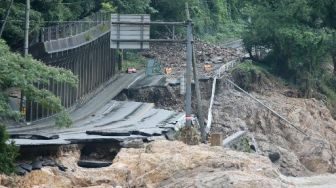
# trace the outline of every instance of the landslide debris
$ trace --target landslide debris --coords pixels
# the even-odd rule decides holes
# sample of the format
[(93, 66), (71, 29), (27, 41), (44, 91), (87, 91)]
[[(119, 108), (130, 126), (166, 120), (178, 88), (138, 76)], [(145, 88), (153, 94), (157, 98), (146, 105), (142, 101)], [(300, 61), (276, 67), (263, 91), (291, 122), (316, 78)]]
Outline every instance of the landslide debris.
[(276, 116), (246, 95), (227, 84), (224, 80), (220, 80), (217, 94), (216, 95), (213, 110), (213, 132), (221, 132), (227, 135), (230, 135), (237, 131), (248, 129), (254, 136), (257, 142), (262, 155), (267, 156), (271, 153), (276, 152), (280, 154), (280, 160), (275, 164), (283, 174), (293, 176), (305, 176), (313, 174), (336, 173), (336, 162), (335, 158), (336, 154), (336, 122), (332, 117), (330, 112), (324, 103), (315, 99), (308, 99), (288, 97), (287, 92), (292, 89), (276, 84), (268, 84), (266, 88), (262, 90), (262, 94), (259, 92), (251, 92), (254, 96), (289, 120), (309, 136), (306, 136), (287, 124)]
[[(195, 54), (197, 61), (197, 67), (198, 73), (200, 77), (209, 77), (213, 75), (214, 70), (216, 70), (220, 67), (225, 63), (230, 61), (244, 56), (244, 50), (241, 48), (228, 48), (221, 45), (212, 44), (201, 41), (195, 41)], [(173, 78), (179, 77), (184, 75), (186, 67), (186, 48), (184, 44), (152, 44), (150, 50), (145, 51), (141, 54), (148, 58), (152, 58), (156, 59), (161, 63), (163, 67), (168, 68), (172, 68), (172, 74), (167, 76)], [(210, 70), (206, 70), (204, 65), (210, 65)]]
[(279, 172), (272, 164), (268, 158), (254, 154), (238, 152), (218, 147), (212, 147), (205, 145), (189, 146), (177, 141), (172, 142), (164, 140), (159, 140), (148, 144), (143, 148), (125, 148), (121, 150), (113, 161), (112, 165), (108, 167), (96, 169), (90, 169), (78, 167), (76, 163), (80, 156), (79, 151), (71, 151), (58, 158), (69, 169), (65, 172), (60, 171), (52, 167), (44, 167), (39, 171), (34, 171), (22, 177), (15, 176), (15, 177), (0, 176), (0, 185), (27, 188), (33, 187), (37, 188), (48, 187), (113, 187), (119, 186), (126, 187), (193, 187), (197, 186), (204, 187), (233, 187), (237, 188), (260, 187), (289, 187), (293, 185), (282, 177)]
[[(324, 102), (316, 99), (308, 99), (300, 98), (300, 92), (286, 85), (268, 73), (261, 69), (255, 69), (247, 65), (243, 65), (248, 72), (240, 71), (233, 72), (233, 74), (228, 76), (245, 89), (253, 93), (252, 94), (293, 123), (301, 130), (307, 133), (307, 137), (288, 125), (248, 96), (226, 84), (223, 80), (218, 82), (215, 100), (213, 110), (213, 125), (212, 132), (221, 132), (228, 136), (238, 131), (248, 129), (255, 138), (261, 154), (267, 157), (274, 154), (280, 154), (279, 160), (274, 160), (275, 164), (283, 174), (291, 176), (305, 176), (313, 174), (336, 173), (336, 122), (332, 117)], [(146, 88), (137, 92), (135, 95), (127, 97), (131, 100), (153, 102), (160, 108), (169, 106), (171, 103), (173, 109), (183, 110), (183, 96), (178, 95), (178, 87), (171, 91), (165, 88), (160, 90), (156, 88)], [(168, 62), (167, 66), (171, 64), (182, 68), (180, 74), (183, 74), (184, 51), (176, 46), (157, 46), (150, 51), (154, 56), (162, 59), (162, 62)], [(198, 44), (198, 57), (199, 68), (206, 62), (211, 60), (211, 49), (222, 49), (225, 51), (227, 48), (211, 46), (207, 49), (208, 44)], [(205, 117), (207, 117), (207, 110), (211, 93), (211, 80), (205, 84), (201, 84), (204, 110)], [(220, 56), (220, 54), (225, 54), (225, 58), (224, 63), (230, 60), (230, 58), (238, 58), (228, 53), (214, 50), (213, 56)], [(237, 57), (241, 57), (241, 51), (232, 49), (232, 52), (238, 53)], [(158, 94), (157, 100), (151, 99)], [(203, 58), (205, 54), (209, 54), (208, 58)], [(165, 101), (169, 105), (159, 101)], [(202, 46), (205, 46), (202, 52)], [(210, 62), (215, 65), (216, 63)]]

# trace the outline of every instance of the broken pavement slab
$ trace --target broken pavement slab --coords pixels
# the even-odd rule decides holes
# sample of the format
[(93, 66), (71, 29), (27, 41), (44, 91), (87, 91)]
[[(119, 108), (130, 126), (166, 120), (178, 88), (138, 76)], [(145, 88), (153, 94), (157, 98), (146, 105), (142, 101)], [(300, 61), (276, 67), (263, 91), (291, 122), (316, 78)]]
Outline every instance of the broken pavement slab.
[(34, 160), (36, 161), (33, 161), (31, 165), (32, 165), (32, 170), (40, 170), (41, 169), (43, 165), (43, 161), (38, 160)]
[[(52, 146), (93, 142), (121, 142), (126, 140), (141, 139), (153, 136), (160, 136), (166, 132), (170, 128), (174, 126), (172, 123), (182, 120), (183, 113), (160, 109), (155, 109), (153, 103), (145, 103), (126, 101), (119, 101), (111, 100), (101, 109), (95, 113), (95, 116), (89, 116), (77, 123), (72, 127), (65, 129), (58, 129), (46, 127), (38, 131), (34, 131), (34, 134), (27, 133), (22, 135), (18, 134), (13, 134), (16, 145), (23, 146), (41, 146), (43, 145)], [(50, 138), (58, 138), (56, 139), (48, 139)], [(30, 135), (37, 135), (33, 137)]]
[(101, 161), (93, 160), (79, 160), (77, 163), (78, 166), (85, 168), (98, 168), (107, 167), (113, 164), (112, 163), (112, 162)]
[(109, 136), (128, 136), (132, 135), (130, 133), (130, 131), (121, 131), (105, 130), (98, 130), (96, 131), (86, 131), (86, 134), (91, 135)]
[(58, 139), (59, 137), (59, 135), (53, 135), (49, 136), (41, 134), (11, 134), (10, 137), (12, 139), (23, 139), (40, 140), (51, 140)]
[(15, 143), (15, 145), (22, 146), (54, 146), (67, 145), (71, 143), (70, 141), (62, 140), (64, 139), (48, 140), (40, 140), (22, 139), (10, 139), (13, 140)]

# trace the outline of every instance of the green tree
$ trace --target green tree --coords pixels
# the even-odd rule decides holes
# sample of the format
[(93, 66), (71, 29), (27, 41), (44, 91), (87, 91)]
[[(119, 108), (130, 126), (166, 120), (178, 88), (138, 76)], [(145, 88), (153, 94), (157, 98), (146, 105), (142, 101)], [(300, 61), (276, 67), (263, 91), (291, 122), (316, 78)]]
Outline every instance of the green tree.
[(290, 70), (297, 70), (303, 68), (312, 71), (319, 66), (318, 65), (326, 51), (327, 36), (323, 28), (318, 28), (313, 17), (314, 10), (309, 0), (287, 0), (279, 1), (257, 0), (251, 2), (248, 12), (251, 20), (243, 37), (247, 51), (251, 54), (253, 49), (262, 48), (273, 50), (270, 54), (275, 62), (277, 67), (278, 73), (287, 76), (291, 74)]
[[(47, 22), (50, 21), (60, 21), (77, 20), (87, 16), (94, 12), (96, 12), (101, 8), (101, 4), (102, 0), (98, 0), (92, 1), (91, 0), (77, 1), (75, 2), (71, 0), (47, 0), (45, 1), (40, 0), (36, 1), (31, 1), (30, 22), (30, 34), (31, 38), (37, 37), (33, 35), (38, 32), (41, 27), (45, 26), (54, 25), (54, 22)], [(11, 12), (8, 23), (6, 25), (3, 37), (11, 47), (13, 49), (18, 49), (22, 46), (23, 42), (24, 23), (25, 13), (25, 0), (15, 0), (11, 8)], [(4, 19), (7, 9), (9, 1), (5, 1), (1, 0), (0, 3), (0, 19)], [(1, 20), (0, 24), (2, 24)]]
[(112, 0), (108, 1), (108, 0), (105, 2), (110, 2), (111, 4), (117, 8), (117, 12), (119, 13), (128, 14), (137, 14), (152, 13), (154, 10), (150, 5), (151, 0)]
[(8, 143), (9, 141), (9, 137), (7, 133), (4, 125), (0, 125), (0, 173), (2, 173), (9, 174), (14, 172), (15, 170), (15, 163), (14, 165), (15, 160), (18, 155), (18, 149), (14, 144), (13, 142)]
[(64, 107), (62, 106), (59, 98), (49, 91), (45, 89), (40, 89), (35, 85), (39, 82), (41, 84), (48, 85), (50, 80), (52, 79), (57, 82), (67, 83), (75, 87), (77, 83), (77, 78), (68, 70), (58, 68), (50, 67), (30, 57), (24, 58), (21, 55), (11, 52), (3, 40), (0, 39), (0, 113), (0, 120), (13, 117), (18, 115), (9, 108), (8, 101), (8, 95), (7, 90), (10, 88), (18, 88), (24, 93), (28, 100), (39, 103), (45, 107), (53, 110), (57, 112), (61, 112), (58, 119), (63, 121), (57, 121), (57, 125), (62, 126), (69, 126), (71, 122), (68, 116), (64, 113)]
[(314, 15), (315, 19), (318, 20), (319, 26), (327, 28), (330, 36), (329, 39), (329, 51), (332, 58), (333, 63), (334, 67), (334, 75), (336, 75), (336, 47), (335, 49), (336, 43), (336, 1), (334, 0), (323, 0), (325, 1), (315, 2), (313, 5), (315, 10)]

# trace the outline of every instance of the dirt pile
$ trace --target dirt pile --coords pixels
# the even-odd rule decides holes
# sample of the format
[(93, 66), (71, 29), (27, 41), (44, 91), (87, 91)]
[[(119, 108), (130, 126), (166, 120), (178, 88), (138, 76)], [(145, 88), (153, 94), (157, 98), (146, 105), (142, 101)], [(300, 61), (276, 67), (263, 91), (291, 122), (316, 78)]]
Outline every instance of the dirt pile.
[(212, 132), (223, 132), (229, 135), (237, 131), (247, 129), (251, 131), (257, 141), (262, 154), (266, 156), (270, 153), (277, 152), (281, 155), (280, 161), (276, 163), (282, 173), (286, 175), (298, 176), (327, 173), (327, 172), (334, 173), (336, 169), (336, 162), (335, 158), (336, 154), (336, 122), (323, 102), (312, 99), (303, 99), (286, 97), (284, 91), (273, 88), (272, 91), (264, 92), (263, 94), (253, 93), (256, 97), (288, 119), (309, 136), (306, 136), (288, 125), (256, 102), (244, 94), (226, 85), (223, 81), (215, 99), (213, 110), (214, 117)]
[(76, 163), (79, 157), (79, 152), (72, 152), (64, 154), (59, 160), (68, 167), (68, 171), (63, 172), (51, 167), (46, 167), (39, 171), (34, 171), (22, 177), (9, 178), (4, 176), (0, 176), (0, 181), (3, 186), (26, 187), (86, 187), (111, 187), (115, 186), (130, 187), (192, 187), (196, 186), (207, 187), (261, 187), (272, 187), (291, 186), (292, 184), (284, 180), (276, 169), (272, 165), (268, 158), (254, 154), (243, 153), (217, 147), (211, 147), (206, 145), (194, 146), (188, 146), (180, 142), (171, 142), (162, 140), (151, 143), (142, 148), (134, 149), (122, 149), (114, 160), (112, 165), (108, 167), (96, 169), (87, 169), (76, 166)]

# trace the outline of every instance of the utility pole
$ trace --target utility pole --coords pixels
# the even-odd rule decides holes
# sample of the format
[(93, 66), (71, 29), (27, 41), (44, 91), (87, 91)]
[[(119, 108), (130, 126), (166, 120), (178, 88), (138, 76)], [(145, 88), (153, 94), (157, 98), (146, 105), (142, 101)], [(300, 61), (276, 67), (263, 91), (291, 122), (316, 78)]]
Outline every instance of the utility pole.
[(7, 20), (9, 16), (11, 7), (12, 7), (13, 3), (14, 0), (11, 0), (7, 10), (6, 13), (6, 15), (3, 23), (1, 27), (0, 34), (0, 39), (2, 36), (2, 34), (4, 30), (5, 26), (7, 22)]
[[(26, 0), (25, 20), (24, 40), (24, 57), (26, 57), (28, 56), (29, 40), (29, 25), (30, 19), (29, 21), (30, 11), (30, 0)], [(21, 91), (20, 109), (21, 113), (25, 118), (26, 115), (26, 98), (23, 92)]]
[(197, 101), (197, 110), (198, 118), (200, 126), (201, 137), (201, 141), (204, 142), (206, 141), (206, 136), (204, 120), (202, 104), (202, 100), (200, 90), (199, 80), (196, 66), (197, 62), (197, 58), (195, 54), (195, 44), (193, 44), (193, 59), (192, 63), (193, 69), (193, 73), (195, 85), (195, 90)]
[(188, 3), (186, 3), (186, 7), (187, 23), (187, 57), (186, 76), (186, 94), (185, 98), (186, 104), (185, 108), (186, 114), (186, 126), (191, 126), (192, 119), (191, 98), (191, 90), (192, 70), (192, 42), (193, 38), (192, 29), (192, 21), (191, 21), (189, 12)]
[(26, 4), (25, 17), (25, 23), (24, 40), (24, 56), (26, 57), (28, 55), (29, 39), (29, 25), (30, 19), (29, 21), (30, 9), (30, 0), (26, 0)]

